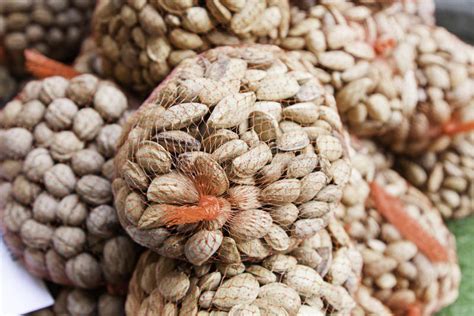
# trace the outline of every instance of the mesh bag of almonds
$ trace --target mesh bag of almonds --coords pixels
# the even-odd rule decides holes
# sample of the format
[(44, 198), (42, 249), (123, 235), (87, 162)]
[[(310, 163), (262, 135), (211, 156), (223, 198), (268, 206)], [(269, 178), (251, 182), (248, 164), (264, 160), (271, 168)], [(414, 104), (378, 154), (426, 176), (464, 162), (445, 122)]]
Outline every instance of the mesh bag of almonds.
[(73, 58), (80, 48), (81, 42), (88, 31), (90, 18), (96, 1), (92, 0), (5, 0), (0, 2), (0, 46), (4, 48), (9, 67), (17, 75), (25, 74), (23, 65), (24, 61), (23, 50), (29, 48), (33, 48), (52, 58), (65, 61)]
[(461, 274), (457, 262), (455, 240), (444, 224), (438, 210), (434, 208), (426, 196), (410, 185), (390, 167), (392, 162), (377, 150), (374, 144), (367, 141), (354, 145), (357, 151), (351, 157), (354, 167), (349, 184), (344, 191), (341, 206), (336, 213), (345, 223), (346, 231), (355, 243), (363, 258), (362, 284), (369, 289), (374, 297), (390, 308), (393, 313), (403, 315), (430, 315), (452, 302), (457, 298)]
[[(414, 69), (418, 89), (417, 96), (417, 103), (411, 114), (403, 117), (396, 127), (381, 137), (381, 141), (389, 145), (392, 150), (409, 155), (416, 155), (428, 150), (441, 147), (448, 143), (451, 136), (460, 132), (465, 132), (474, 129), (474, 121), (466, 122), (458, 112), (474, 102), (474, 48), (466, 44), (443, 28), (439, 27), (432, 27), (420, 24), (411, 28), (404, 39), (394, 49), (392, 56), (398, 69), (407, 68)], [(368, 98), (374, 98), (373, 94)], [(385, 98), (389, 99), (386, 93)]]
[[(195, 266), (160, 256), (148, 250), (141, 256), (129, 285), (125, 309), (127, 315), (187, 315), (191, 316), (222, 315), (288, 315), (313, 316), (333, 314), (349, 316), (356, 303), (346, 289), (338, 283), (333, 283), (323, 279), (321, 271), (310, 267), (300, 262), (303, 258), (280, 254), (269, 257), (260, 263), (223, 265), (208, 264), (201, 266)], [(347, 270), (340, 265), (339, 272), (333, 275), (336, 279)], [(336, 254), (331, 270), (335, 268), (336, 262), (340, 257)], [(320, 239), (312, 245), (324, 241)]]
[(211, 47), (270, 40), (274, 38), (286, 36), (289, 16), (287, 0), (208, 0), (204, 1), (190, 0), (132, 0), (124, 1), (102, 0), (99, 4), (94, 15), (94, 31), (96, 40), (104, 59), (104, 71), (119, 82), (139, 92), (150, 92), (183, 59), (193, 57)]
[(125, 315), (124, 306), (125, 301), (124, 297), (120, 296), (111, 295), (102, 290), (85, 290), (77, 288), (69, 288), (65, 287), (59, 289), (55, 296), (55, 302), (53, 306), (30, 313), (28, 316), (120, 316)]
[[(474, 212), (474, 131), (457, 134), (452, 138), (444, 137), (430, 146), (430, 148), (418, 157), (409, 159), (405, 157), (399, 160), (399, 168), (406, 179), (412, 184), (424, 192), (445, 218), (461, 218), (470, 215)], [(474, 122), (474, 101), (471, 105), (462, 109), (459, 113), (460, 122)]]
[(111, 184), (114, 168), (115, 143), (119, 139), (128, 103), (124, 94), (110, 82), (102, 81), (91, 75), (79, 75), (69, 80), (58, 76), (28, 82), (20, 94), (3, 109), (0, 116), (0, 178), (12, 186), (5, 205), (0, 214), (4, 240), (14, 255), (20, 259), (31, 273), (57, 283), (85, 288), (95, 288), (102, 285), (120, 286), (128, 280), (136, 260), (136, 246), (122, 231), (114, 208)]
[(245, 260), (261, 260), (273, 253), (291, 250), (302, 240), (312, 236), (327, 225), (332, 206), (339, 202), (345, 184), (349, 178), (351, 167), (346, 155), (346, 146), (341, 136), (341, 125), (334, 101), (311, 72), (316, 70), (298, 52), (286, 53), (274, 46), (264, 45), (252, 45), (239, 47), (224, 47), (213, 49), (195, 58), (185, 60), (151, 95), (129, 121), (121, 140), (115, 161), (117, 177), (113, 184), (116, 206), (123, 226), (135, 241), (167, 257), (184, 259), (198, 266), (216, 258), (230, 262)]
[[(397, 4), (379, 9), (343, 1), (322, 2), (316, 4), (312, 1), (291, 1), (289, 36), (279, 41), (279, 45), (289, 50), (305, 50), (311, 54), (314, 62), (321, 68), (318, 77), (336, 96), (337, 106), (343, 120), (354, 134), (368, 136), (374, 136), (396, 126), (403, 116), (416, 106), (416, 95), (417, 89), (414, 70), (395, 72), (384, 55), (387, 50), (394, 45), (396, 40), (405, 37), (406, 29), (421, 19), (415, 15), (409, 14), (398, 8)], [(385, 97), (384, 93), (390, 93), (390, 97)], [(392, 98), (394, 105), (390, 104)]]

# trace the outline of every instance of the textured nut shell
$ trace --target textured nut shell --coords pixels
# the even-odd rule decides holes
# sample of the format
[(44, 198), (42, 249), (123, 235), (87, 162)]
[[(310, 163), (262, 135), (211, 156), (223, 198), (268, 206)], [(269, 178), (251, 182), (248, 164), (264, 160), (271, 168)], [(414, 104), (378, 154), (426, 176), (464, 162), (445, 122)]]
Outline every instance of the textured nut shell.
[(200, 265), (207, 261), (217, 250), (221, 245), (223, 236), (221, 231), (210, 231), (202, 230), (195, 234), (190, 238), (186, 242), (184, 250), (186, 258), (193, 264)]
[(267, 212), (259, 210), (249, 210), (240, 212), (234, 216), (231, 223), (229, 227), (230, 233), (231, 236), (239, 240), (244, 241), (263, 237), (267, 234), (271, 226), (272, 222), (272, 218)]
[(223, 283), (216, 292), (213, 301), (213, 305), (221, 309), (226, 310), (230, 310), (233, 306), (244, 303), (251, 303), (257, 298), (259, 286), (255, 278), (250, 274), (245, 273), (231, 278)]

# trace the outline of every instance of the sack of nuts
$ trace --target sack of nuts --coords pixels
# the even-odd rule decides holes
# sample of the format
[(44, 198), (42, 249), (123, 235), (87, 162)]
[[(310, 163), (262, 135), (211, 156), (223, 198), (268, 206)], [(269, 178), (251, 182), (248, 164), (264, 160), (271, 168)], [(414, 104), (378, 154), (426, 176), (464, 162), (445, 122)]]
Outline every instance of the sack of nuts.
[[(461, 218), (473, 214), (474, 210), (474, 131), (469, 132), (460, 133), (451, 137), (443, 136), (444, 140), (440, 139), (421, 155), (415, 158), (404, 158), (399, 160), (399, 167), (404, 177), (412, 184), (424, 192), (445, 218)], [(470, 106), (462, 108), (458, 113), (460, 122), (459, 126), (471, 124), (474, 122), (474, 101)]]
[[(217, 48), (185, 61), (156, 89), (129, 121), (121, 140), (115, 161), (117, 177), (113, 184), (116, 205), (120, 220), (132, 239), (166, 257), (184, 259), (198, 266), (215, 259), (229, 263), (245, 260), (261, 260), (276, 252), (287, 252), (297, 247), (299, 242), (314, 235), (328, 225), (332, 207), (339, 202), (343, 188), (350, 176), (351, 167), (346, 155), (346, 147), (341, 137), (341, 125), (334, 101), (311, 72), (316, 70), (297, 53), (286, 53), (274, 46), (262, 45)], [(312, 209), (312, 203), (318, 204), (318, 210)]]
[[(404, 72), (394, 73), (385, 58), (378, 58), (399, 39), (404, 37), (407, 29), (420, 18), (405, 13), (401, 10), (395, 10), (391, 7), (377, 10), (350, 2), (339, 1), (316, 5), (312, 2), (291, 1), (289, 36), (280, 41), (279, 45), (289, 50), (301, 50), (308, 51), (312, 54), (315, 64), (322, 69), (317, 76), (336, 96), (338, 110), (351, 131), (358, 135), (371, 136), (381, 133), (398, 124), (402, 116), (416, 106), (416, 83), (414, 71), (410, 69)], [(390, 98), (383, 95), (387, 90), (390, 94)], [(392, 99), (398, 106), (391, 106)]]
[(125, 302), (124, 297), (111, 295), (101, 290), (86, 290), (75, 288), (69, 288), (65, 287), (59, 289), (55, 296), (55, 302), (53, 306), (39, 310), (27, 315), (30, 316), (105, 316), (121, 316), (125, 315), (124, 304)]
[[(474, 122), (472, 121), (466, 126), (458, 112), (474, 102), (474, 48), (464, 43), (443, 28), (418, 25), (409, 30), (405, 40), (398, 45), (393, 53), (393, 58), (400, 61), (399, 65), (411, 65), (415, 72), (418, 89), (417, 103), (412, 114), (403, 118), (396, 127), (380, 137), (381, 141), (389, 146), (392, 151), (414, 156), (432, 148), (438, 148), (446, 145), (453, 134), (474, 130)], [(404, 53), (400, 53), (401, 48)]]
[[(148, 250), (141, 256), (129, 285), (129, 289), (126, 302), (126, 315), (142, 315), (146, 316), (165, 315), (241, 315), (288, 315), (315, 316), (332, 314), (349, 315), (356, 303), (344, 287), (324, 280), (319, 271), (303, 264), (299, 259), (290, 255), (277, 254), (267, 258), (260, 263), (250, 264), (236, 264), (228, 266), (209, 264), (201, 266), (194, 266), (160, 256)], [(347, 266), (340, 266), (335, 278), (347, 272)], [(340, 258), (336, 255), (334, 263)]]
[(280, 40), (279, 45), (290, 50), (303, 50), (311, 52), (317, 64), (322, 70), (317, 77), (335, 92), (339, 112), (352, 133), (361, 136), (378, 137), (395, 151), (412, 154), (416, 154), (425, 149), (432, 141), (429, 135), (443, 125), (451, 122), (453, 113), (459, 108), (467, 105), (472, 98), (473, 72), (473, 49), (442, 28), (422, 23), (420, 16), (406, 11), (400, 2), (396, 2), (391, 5), (362, 6), (343, 1), (316, 5), (310, 1), (295, 1), (291, 3), (291, 14), (289, 36)]
[[(402, 315), (430, 315), (456, 300), (460, 281), (460, 270), (457, 263), (455, 240), (442, 221), (440, 214), (423, 194), (409, 184), (391, 168), (391, 161), (376, 149), (375, 144), (368, 142), (353, 143), (357, 151), (351, 157), (354, 167), (351, 179), (344, 192), (341, 207), (336, 213), (340, 219), (344, 221), (347, 232), (354, 241), (363, 258), (364, 264), (362, 275), (362, 284), (371, 290), (373, 296), (390, 308), (393, 313)], [(366, 305), (367, 314), (373, 313)]]
[(125, 1), (101, 0), (94, 14), (94, 35), (104, 60), (104, 69), (107, 75), (138, 92), (147, 94), (160, 83), (181, 60), (190, 57), (194, 57), (199, 53), (216, 46), (231, 45), (261, 41), (267, 42), (273, 38), (286, 36), (289, 16), (287, 0), (272, 0), (268, 1), (258, 0), (206, 0), (204, 5), (194, 0), (135, 0)]
[(122, 287), (132, 272), (137, 255), (137, 246), (122, 232), (113, 204), (111, 181), (114, 172), (113, 163), (116, 142), (120, 136), (128, 102), (124, 94), (110, 82), (102, 81), (91, 75), (85, 74), (69, 79), (57, 76), (30, 81), (15, 99), (7, 104), (0, 115), (0, 178), (12, 185), (5, 205), (0, 214), (4, 240), (13, 254), (20, 259), (31, 273), (57, 283), (85, 288), (96, 288), (103, 285)]
[(23, 51), (28, 48), (36, 50), (54, 59), (65, 61), (70, 60), (77, 54), (82, 41), (89, 29), (89, 24), (95, 4), (94, 0), (62, 0), (58, 1), (12, 0), (0, 1), (0, 48), (5, 48), (5, 56), (8, 64), (15, 75), (25, 75)]

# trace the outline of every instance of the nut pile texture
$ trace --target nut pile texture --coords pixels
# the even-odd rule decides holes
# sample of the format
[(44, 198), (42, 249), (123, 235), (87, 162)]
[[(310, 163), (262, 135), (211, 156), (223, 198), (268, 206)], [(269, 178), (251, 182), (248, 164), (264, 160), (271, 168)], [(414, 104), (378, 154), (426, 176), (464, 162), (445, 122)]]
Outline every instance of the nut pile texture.
[(89, 23), (96, 2), (92, 0), (8, 0), (0, 2), (0, 45), (5, 48), (7, 60), (15, 74), (23, 74), (23, 50), (27, 48), (35, 49), (52, 58), (60, 60), (71, 60), (77, 53), (82, 41), (88, 31)]
[(231, 45), (261, 41), (267, 42), (271, 39), (286, 36), (288, 27), (289, 13), (287, 0), (272, 0), (268, 1), (258, 0), (207, 0), (204, 5), (192, 0), (130, 0), (125, 3), (111, 0), (100, 1), (94, 16), (94, 30), (98, 45), (104, 58), (104, 69), (107, 75), (113, 77), (121, 83), (139, 92), (149, 92), (158, 85), (181, 60), (195, 56), (200, 52), (215, 46)]
[[(470, 215), (474, 212), (474, 132), (456, 135), (451, 139), (437, 141), (439, 146), (431, 146), (428, 151), (416, 158), (400, 160), (400, 168), (403, 175), (406, 179), (425, 193), (445, 218), (461, 218)], [(474, 121), (474, 102), (472, 105), (464, 108), (460, 113), (460, 119), (467, 121)]]
[(388, 307), (384, 305), (381, 301), (374, 297), (372, 289), (361, 284), (358, 289), (353, 295), (356, 305), (352, 311), (351, 310), (351, 315), (356, 316), (374, 315), (381, 316), (389, 316), (393, 315), (393, 314)]
[(111, 185), (115, 144), (122, 130), (121, 121), (127, 108), (127, 99), (121, 91), (109, 82), (99, 80), (91, 75), (81, 75), (69, 80), (59, 77), (52, 77), (39, 81), (30, 81), (15, 99), (7, 104), (0, 115), (0, 178), (12, 184), (7, 203), (0, 216), (5, 240), (13, 254), (20, 258), (30, 272), (58, 283), (86, 288), (94, 288), (104, 284), (119, 285), (127, 280), (134, 266), (137, 248), (122, 231), (112, 204), (113, 200)]
[[(452, 236), (443, 223), (439, 213), (422, 193), (410, 185), (390, 167), (391, 163), (384, 155), (377, 151), (373, 143), (364, 142), (352, 158), (354, 168), (351, 179), (344, 192), (342, 206), (338, 215), (344, 221), (347, 232), (362, 255), (364, 263), (362, 278), (362, 284), (371, 290), (373, 296), (381, 301), (395, 313), (404, 313), (412, 304), (420, 304), (424, 315), (429, 315), (454, 301), (457, 297), (460, 278), (460, 272), (457, 262), (454, 236)], [(441, 262), (433, 262), (410, 241), (401, 234), (397, 227), (380, 214), (370, 196), (369, 182), (374, 180), (387, 191), (401, 200), (407, 213), (447, 250), (449, 260)]]
[(414, 70), (411, 68), (395, 73), (386, 58), (377, 58), (392, 42), (404, 37), (407, 28), (420, 18), (408, 14), (397, 7), (399, 3), (379, 10), (349, 2), (339, 1), (334, 3), (302, 5), (306, 2), (295, 1), (291, 3), (291, 15), (289, 36), (281, 41), (280, 45), (290, 50), (299, 49), (311, 52), (315, 61), (323, 70), (318, 77), (333, 90), (336, 96), (338, 110), (351, 132), (364, 136), (373, 136), (395, 127), (416, 105), (417, 89)]
[(184, 259), (199, 266), (211, 259), (232, 263), (244, 260), (261, 260), (274, 253), (288, 251), (295, 248), (300, 241), (314, 235), (328, 224), (332, 207), (340, 201), (343, 187), (349, 179), (351, 168), (345, 154), (346, 148), (340, 136), (341, 123), (332, 97), (325, 93), (324, 88), (310, 72), (316, 71), (298, 52), (285, 53), (276, 47), (265, 45), (252, 45), (244, 47), (223, 47), (211, 50), (195, 58), (186, 60), (157, 88), (130, 120), (115, 161), (118, 178), (113, 183), (116, 206), (123, 226), (135, 241), (167, 257)]
[[(347, 316), (355, 305), (355, 301), (340, 282), (340, 277), (351, 271), (348, 266), (340, 266), (338, 272), (333, 274), (332, 282), (323, 279), (321, 272), (302, 263), (308, 258), (280, 254), (271, 256), (260, 263), (250, 264), (235, 264), (227, 266), (210, 264), (197, 267), (162, 257), (147, 250), (140, 259), (130, 283), (126, 303), (126, 315), (144, 315), (148, 316), (161, 315), (239, 315), (290, 315), (315, 316), (335, 313)], [(331, 244), (329, 235), (321, 234), (319, 238), (312, 238), (311, 246), (318, 247)], [(336, 251), (334, 264), (341, 258)]]
[(347, 2), (319, 4), (295, 1), (291, 3), (291, 16), (288, 37), (276, 41), (279, 45), (290, 50), (303, 50), (311, 52), (315, 63), (323, 69), (317, 77), (335, 93), (338, 108), (342, 118), (352, 133), (361, 136), (377, 136), (395, 151), (412, 154), (416, 154), (427, 148), (432, 141), (428, 136), (430, 130), (447, 122), (457, 109), (467, 105), (473, 98), (473, 49), (442, 28), (423, 23), (423, 18), (413, 10), (408, 10), (399, 2), (381, 6), (362, 6)]
[(382, 142), (389, 145), (393, 151), (411, 155), (418, 155), (431, 147), (434, 149), (446, 146), (449, 141), (449, 136), (440, 137), (435, 141), (428, 136), (433, 128), (442, 126), (451, 120), (462, 119), (457, 112), (470, 104), (474, 104), (474, 48), (464, 43), (443, 28), (418, 25), (409, 29), (406, 36), (393, 51), (393, 58), (398, 64), (397, 69), (408, 67), (415, 69), (415, 75), (418, 89), (417, 98), (417, 104), (412, 114), (403, 117), (398, 126), (381, 137)]
[(89, 291), (76, 288), (62, 288), (55, 297), (55, 302), (53, 306), (29, 314), (29, 316), (111, 316), (120, 316), (125, 315), (124, 304), (124, 297), (110, 295), (104, 291)]
[(389, 6), (391, 10), (397, 9), (407, 13), (421, 17), (424, 23), (431, 25), (435, 24), (435, 4), (434, 0), (408, 1), (387, 0), (383, 1), (375, 0), (355, 0), (356, 3), (367, 6), (371, 7), (373, 9), (382, 9), (385, 7)]
[(74, 69), (82, 73), (88, 73), (93, 74), (101, 78), (105, 77), (103, 69), (102, 58), (99, 54), (96, 43), (91, 36), (83, 41), (79, 55), (75, 59), (73, 65)]

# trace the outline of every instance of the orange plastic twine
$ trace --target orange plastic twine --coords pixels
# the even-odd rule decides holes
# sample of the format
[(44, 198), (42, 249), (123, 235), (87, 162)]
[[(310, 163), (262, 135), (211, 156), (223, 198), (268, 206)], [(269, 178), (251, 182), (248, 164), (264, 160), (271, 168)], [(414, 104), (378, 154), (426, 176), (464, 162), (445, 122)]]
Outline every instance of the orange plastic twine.
[(25, 64), (26, 69), (34, 76), (39, 79), (43, 79), (47, 77), (54, 76), (61, 76), (67, 79), (71, 79), (75, 77), (80, 74), (80, 73), (71, 67), (64, 64), (51, 59), (43, 55), (36, 51), (32, 50), (25, 50), (24, 54), (26, 59)]
[(474, 131), (474, 121), (469, 121), (463, 122), (458, 119), (454, 117), (449, 120), (445, 123), (440, 126), (436, 126), (432, 127), (429, 131), (429, 138), (436, 138), (445, 135), (452, 137), (458, 134)]
[(422, 314), (422, 307), (420, 303), (418, 302), (416, 302), (408, 306), (406, 312), (406, 316), (421, 316)]
[(222, 199), (208, 195), (201, 195), (198, 205), (182, 206), (167, 205), (163, 207), (165, 212), (162, 219), (164, 223), (168, 226), (197, 223), (203, 221), (211, 221), (216, 219), (226, 212)]
[(402, 202), (397, 198), (390, 195), (381, 187), (376, 182), (371, 182), (370, 185), (372, 198), (379, 213), (385, 217), (388, 221), (394, 225), (405, 238), (414, 243), (423, 254), (432, 262), (447, 262), (449, 259), (447, 250), (439, 243), (439, 241), (430, 234), (414, 219), (405, 211)]
[(450, 120), (442, 126), (442, 133), (449, 136), (453, 136), (457, 134), (462, 133), (469, 132), (474, 130), (474, 121), (460, 122), (456, 120)]
[(381, 37), (377, 39), (376, 39), (374, 44), (373, 45), (375, 52), (379, 55), (385, 55), (385, 54), (396, 46), (397, 42), (393, 37)]

